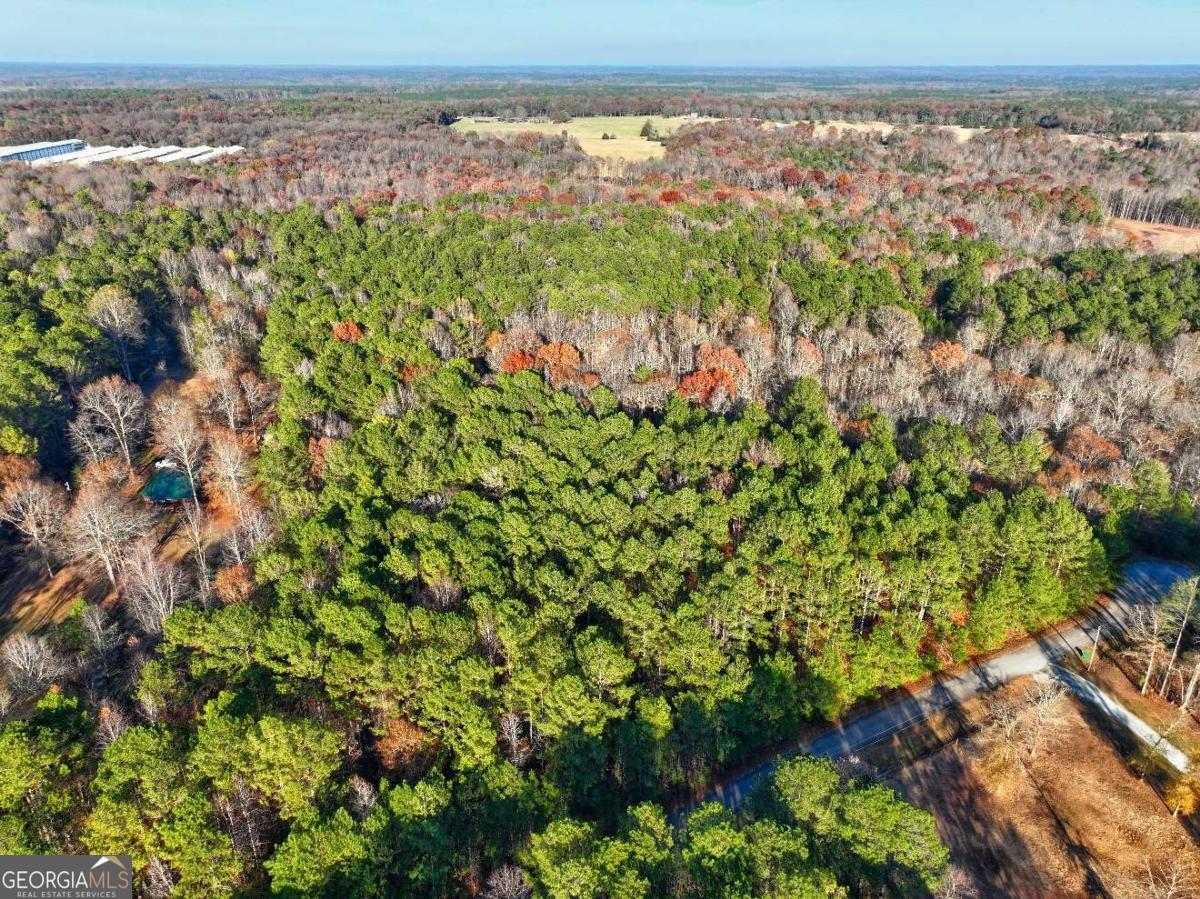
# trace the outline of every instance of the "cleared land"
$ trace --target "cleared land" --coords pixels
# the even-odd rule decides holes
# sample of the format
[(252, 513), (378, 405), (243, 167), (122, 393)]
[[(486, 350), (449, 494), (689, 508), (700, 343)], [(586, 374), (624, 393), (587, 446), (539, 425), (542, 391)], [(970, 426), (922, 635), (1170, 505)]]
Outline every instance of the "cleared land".
[[(1136, 774), (1129, 764), (1129, 747), (1123, 745), (1073, 697), (1062, 704), (1061, 723), (1033, 756), (1011, 757), (996, 734), (986, 730), (901, 769), (893, 781), (909, 801), (931, 812), (953, 858), (982, 896), (1033, 897), (1150, 896), (1145, 883), (1149, 870), (1163, 878), (1176, 864), (1186, 869), (1188, 886), (1195, 889), (1200, 855), (1193, 840), (1191, 820), (1173, 817), (1152, 786)], [(1032, 679), (1022, 679), (989, 696), (987, 706), (1032, 689)], [(987, 711), (975, 702), (961, 709), (950, 730), (978, 721)]]
[(1172, 254), (1184, 254), (1200, 252), (1200, 228), (1191, 228), (1160, 224), (1155, 224), (1125, 219), (1113, 219), (1112, 226), (1127, 240), (1148, 244), (1152, 252)]
[[(464, 117), (450, 126), (456, 130), (504, 137), (524, 133), (560, 134), (564, 132), (575, 138), (587, 154), (613, 162), (622, 161), (637, 162), (661, 157), (666, 151), (662, 144), (642, 137), (640, 133), (648, 118), (658, 133), (665, 136), (686, 125), (715, 120), (711, 118), (688, 116), (669, 117), (657, 116), (596, 116), (575, 118), (565, 124), (541, 120), (505, 120), (489, 117)], [(764, 128), (783, 128), (795, 124), (813, 124), (820, 137), (838, 133), (879, 134), (885, 138), (900, 127), (913, 130), (932, 129), (944, 133), (961, 143), (987, 132), (987, 128), (973, 128), (954, 125), (899, 125), (881, 121), (826, 120), (806, 123), (763, 122)], [(1121, 141), (1089, 134), (1077, 135), (1062, 133), (1063, 139), (1075, 143), (1101, 143), (1115, 146), (1138, 139), (1138, 134), (1122, 135)], [(1195, 244), (1185, 243), (1183, 249), (1172, 248), (1180, 242), (1164, 238), (1169, 245), (1155, 248), (1162, 252), (1195, 252), (1200, 250), (1200, 236)], [(1174, 132), (1161, 135), (1167, 139), (1200, 140), (1200, 134)], [(610, 139), (603, 139), (604, 134), (612, 135)]]
[[(646, 121), (651, 121), (658, 134), (666, 136), (684, 125), (711, 120), (696, 117), (630, 116), (597, 116), (575, 118), (565, 124), (546, 121), (514, 121), (491, 118), (462, 118), (451, 126), (458, 131), (501, 136), (507, 136), (532, 132), (555, 135), (565, 132), (578, 141), (583, 151), (593, 156), (613, 161), (621, 160), (635, 162), (661, 157), (666, 151), (661, 143), (643, 138), (640, 133)], [(602, 137), (606, 133), (614, 137), (606, 140)]]

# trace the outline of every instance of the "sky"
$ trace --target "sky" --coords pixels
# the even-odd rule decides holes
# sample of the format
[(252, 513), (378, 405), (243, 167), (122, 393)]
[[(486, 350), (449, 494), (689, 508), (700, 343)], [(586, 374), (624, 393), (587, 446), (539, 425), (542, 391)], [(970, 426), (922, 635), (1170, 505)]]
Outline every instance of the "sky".
[(0, 22), (0, 61), (304, 65), (661, 65), (739, 66), (1200, 64), (1200, 0), (746, 0), (422, 0), (70, 0), (7, 0)]

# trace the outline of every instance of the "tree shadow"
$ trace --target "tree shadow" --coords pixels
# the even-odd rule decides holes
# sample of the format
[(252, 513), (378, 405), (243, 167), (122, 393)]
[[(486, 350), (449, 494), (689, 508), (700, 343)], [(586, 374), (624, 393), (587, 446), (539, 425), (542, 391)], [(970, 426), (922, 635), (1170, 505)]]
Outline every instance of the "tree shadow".
[[(1165, 813), (1173, 814), (1163, 796), (1176, 775), (1165, 761), (1149, 765), (1143, 770), (1133, 763), (1136, 758), (1145, 757), (1149, 747), (1125, 727), (1112, 720), (1090, 704), (1073, 697), (1074, 702), (1082, 717), (1093, 732), (1099, 735), (1112, 747), (1129, 773), (1147, 783), (1162, 803)], [(1200, 846), (1200, 816), (1184, 816), (1176, 818), (1192, 839)]]
[(957, 745), (952, 745), (922, 764), (906, 766), (893, 780), (909, 802), (933, 815), (939, 835), (951, 854), (952, 862), (967, 871), (983, 896), (1038, 897), (1047, 895), (1039, 885), (1034, 860), (1027, 845), (1016, 827), (988, 802), (986, 788)]
[(66, 608), (76, 598), (82, 596), (90, 603), (100, 603), (109, 595), (109, 585), (101, 578), (89, 577), (76, 566), (67, 566), (58, 570), (54, 578), (50, 578), (42, 567), (27, 559), (17, 558), (0, 577), (3, 581), (0, 590), (0, 641), (12, 633), (21, 632), (34, 633), (60, 620)]
[(1107, 897), (1111, 895), (1105, 886), (1098, 870), (1100, 863), (1089, 847), (1080, 839), (1071, 826), (1058, 812), (1052, 798), (1046, 792), (1040, 781), (1033, 773), (1026, 770), (1028, 782), (1032, 785), (1044, 810), (1054, 825), (1054, 829), (1061, 845), (1071, 858), (1085, 873), (1085, 891), (1088, 896)]

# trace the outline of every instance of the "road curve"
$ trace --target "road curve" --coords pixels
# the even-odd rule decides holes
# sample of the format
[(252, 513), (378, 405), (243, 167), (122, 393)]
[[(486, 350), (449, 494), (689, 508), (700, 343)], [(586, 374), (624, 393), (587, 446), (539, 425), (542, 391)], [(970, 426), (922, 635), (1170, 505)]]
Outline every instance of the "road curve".
[(1177, 579), (1192, 575), (1190, 568), (1181, 564), (1154, 560), (1138, 560), (1125, 567), (1122, 582), (1107, 605), (1088, 610), (1071, 621), (1051, 628), (1022, 646), (986, 660), (970, 664), (964, 672), (949, 675), (914, 693), (899, 696), (885, 706), (839, 724), (835, 729), (814, 738), (789, 746), (769, 761), (718, 784), (700, 800), (679, 809), (672, 817), (676, 822), (702, 803), (717, 802), (736, 810), (762, 780), (772, 774), (781, 760), (802, 753), (836, 758), (860, 751), (931, 715), (1015, 679), (1047, 669), (1057, 659), (1090, 645), (1098, 625), (1104, 629), (1105, 640), (1124, 630), (1133, 606), (1158, 600)]

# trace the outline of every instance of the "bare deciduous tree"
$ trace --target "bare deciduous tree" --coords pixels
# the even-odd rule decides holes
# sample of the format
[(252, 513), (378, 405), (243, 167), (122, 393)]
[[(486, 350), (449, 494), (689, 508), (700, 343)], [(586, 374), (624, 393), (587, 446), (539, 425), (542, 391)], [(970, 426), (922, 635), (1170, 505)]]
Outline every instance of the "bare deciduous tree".
[(919, 320), (911, 311), (895, 306), (881, 306), (872, 311), (870, 318), (871, 329), (882, 345), (889, 352), (895, 355), (900, 355), (922, 343), (923, 330)]
[(1152, 865), (1148, 859), (1145, 863), (1145, 874), (1129, 891), (1122, 894), (1130, 899), (1197, 899), (1200, 895), (1200, 878), (1193, 863), (1187, 860), (1178, 860), (1162, 865)]
[(127, 611), (144, 633), (156, 637), (161, 635), (165, 621), (186, 598), (186, 581), (177, 564), (162, 559), (152, 541), (144, 539), (136, 543), (122, 564), (121, 573), (124, 599)]
[(348, 787), (348, 806), (353, 817), (360, 822), (366, 820), (377, 801), (378, 793), (374, 785), (362, 777), (356, 774), (351, 777)]
[(1126, 636), (1128, 645), (1123, 654), (1136, 662), (1144, 671), (1141, 690), (1143, 695), (1148, 693), (1161, 650), (1164, 627), (1163, 615), (1157, 605), (1140, 605), (1132, 608), (1126, 631)]
[(1003, 739), (1011, 758), (1021, 759), (1019, 750), (1024, 750), (1032, 760), (1047, 739), (1058, 729), (1064, 725), (1063, 706), (1065, 702), (1065, 693), (1061, 684), (1048, 680), (1036, 684), (1028, 690), (1023, 698), (998, 702), (992, 707), (992, 721)]
[(1188, 679), (1187, 685), (1183, 692), (1179, 702), (1181, 709), (1185, 711), (1190, 710), (1192, 704), (1197, 694), (1197, 690), (1200, 685), (1200, 654), (1193, 653), (1188, 660), (1192, 667), (1191, 673)]
[(268, 381), (262, 379), (252, 371), (242, 372), (238, 378), (245, 404), (250, 426), (254, 428), (259, 427), (264, 416), (273, 407), (277, 394), (275, 387)]
[(176, 876), (167, 863), (156, 856), (150, 858), (143, 872), (142, 881), (142, 892), (150, 899), (166, 899), (173, 891), (176, 881)]
[(98, 380), (84, 388), (80, 395), (77, 415), (70, 427), (70, 438), (77, 453), (95, 463), (115, 456), (123, 461), (127, 470), (132, 470), (132, 455), (146, 431), (146, 414), (145, 399), (140, 389), (116, 376), (109, 376)]
[(1063, 707), (1066, 701), (1064, 688), (1056, 682), (1040, 683), (1029, 692), (1022, 739), (1032, 759), (1046, 740), (1056, 731), (1064, 726)]
[(113, 588), (118, 585), (117, 574), (132, 543), (147, 533), (151, 524), (149, 515), (142, 507), (131, 504), (99, 485), (80, 490), (67, 519), (67, 533), (71, 554), (78, 561), (90, 566), (103, 568)]
[(9, 686), (17, 695), (26, 696), (39, 693), (69, 671), (69, 665), (66, 659), (55, 650), (46, 637), (20, 633), (9, 638), (0, 649), (0, 658), (8, 677)]
[(1175, 631), (1175, 636), (1170, 657), (1159, 689), (1160, 695), (1165, 695), (1181, 651), (1184, 647), (1186, 639), (1192, 639), (1189, 629), (1196, 611), (1197, 598), (1200, 597), (1200, 577), (1177, 581), (1172, 587), (1163, 603), (1163, 609), (1172, 625), (1171, 630)]
[(55, 575), (53, 564), (59, 554), (62, 528), (67, 508), (65, 492), (61, 487), (48, 481), (24, 478), (10, 483), (0, 497), (0, 519), (10, 524), (20, 536), (30, 554), (38, 559), (45, 567), (50, 576)]
[(91, 604), (84, 609), (80, 622), (87, 650), (82, 657), (83, 672), (88, 690), (94, 695), (103, 695), (109, 691), (117, 651), (124, 641), (124, 636), (119, 626), (103, 607)]
[(101, 705), (97, 718), (96, 736), (100, 746), (107, 746), (119, 737), (127, 728), (129, 724), (127, 717), (120, 708), (110, 703), (106, 702)]
[(488, 899), (527, 899), (531, 894), (531, 888), (525, 879), (524, 873), (520, 868), (510, 865), (506, 865), (493, 871), (488, 879), (485, 895)]
[(223, 419), (226, 427), (232, 431), (236, 431), (240, 425), (244, 415), (244, 398), (236, 372), (224, 367), (217, 375), (214, 380), (210, 397), (210, 409), (213, 416)]
[(181, 516), (183, 528), (196, 569), (197, 585), (201, 601), (207, 606), (212, 594), (212, 582), (209, 568), (208, 553), (208, 523), (206, 514), (200, 504), (196, 503), (187, 506)]
[(92, 322), (111, 339), (117, 347), (126, 380), (132, 379), (129, 361), (129, 349), (143, 340), (146, 320), (136, 300), (125, 290), (115, 285), (105, 285), (97, 290), (88, 301), (87, 310)]
[(200, 475), (204, 463), (207, 440), (193, 408), (179, 394), (169, 394), (156, 400), (151, 413), (151, 422), (154, 439), (179, 465), (187, 475), (193, 494), (192, 501), (195, 506), (199, 506)]
[(516, 712), (508, 712), (500, 719), (500, 733), (502, 738), (508, 746), (509, 759), (516, 767), (523, 767), (533, 755), (533, 747), (528, 736), (528, 729), (522, 716)]
[(263, 859), (272, 847), (272, 832), (278, 822), (274, 813), (264, 806), (252, 789), (239, 777), (235, 777), (233, 789), (229, 795), (219, 797), (215, 804), (237, 851), (256, 859)]
[(937, 899), (978, 899), (980, 894), (971, 877), (965, 870), (957, 866), (951, 866), (944, 878), (941, 886), (936, 894)]
[(239, 442), (232, 431), (214, 433), (210, 443), (210, 451), (205, 468), (207, 478), (240, 514), (240, 505), (252, 476), (249, 454)]

